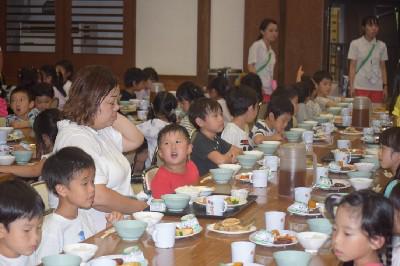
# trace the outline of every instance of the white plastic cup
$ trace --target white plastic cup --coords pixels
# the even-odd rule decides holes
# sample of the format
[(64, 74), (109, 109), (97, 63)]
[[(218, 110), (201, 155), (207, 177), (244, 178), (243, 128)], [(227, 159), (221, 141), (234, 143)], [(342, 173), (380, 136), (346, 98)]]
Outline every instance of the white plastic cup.
[(175, 238), (176, 224), (174, 223), (160, 223), (155, 225), (155, 229), (152, 234), (153, 241), (155, 242), (155, 246), (158, 248), (170, 248), (174, 247), (175, 242)]
[(294, 190), (295, 197), (295, 201), (298, 202), (306, 204), (308, 204), (308, 203), (311, 198), (311, 194), (312, 188), (308, 187), (296, 187)]
[(351, 112), (351, 109), (348, 107), (344, 108), (342, 108), (341, 113), (342, 117), (345, 116), (350, 116)]
[(271, 171), (276, 172), (278, 170), (279, 162), (279, 157), (277, 156), (270, 155), (266, 155), (264, 158), (264, 166), (269, 168)]
[(366, 136), (371, 135), (369, 136), (374, 135), (374, 128), (372, 127), (366, 127), (368, 128), (363, 128), (363, 135)]
[(316, 169), (316, 184), (318, 185), (322, 183), (321, 179), (322, 181), (324, 178), (328, 178), (328, 167), (322, 166), (318, 166)]
[(347, 127), (350, 126), (351, 126), (352, 120), (352, 116), (348, 115), (344, 115), (343, 117), (342, 115), (342, 125)]
[(285, 218), (286, 214), (285, 212), (275, 211), (267, 211), (269, 212), (265, 212), (265, 218), (266, 226), (266, 230), (270, 231), (275, 230), (283, 230), (285, 226)]
[(253, 185), (253, 187), (262, 188), (267, 187), (268, 175), (268, 171), (265, 169), (261, 169), (259, 170), (253, 170), (251, 178), (251, 182)]
[(208, 196), (206, 199), (206, 212), (208, 215), (219, 216), (223, 216), (223, 214), (227, 209), (227, 203), (225, 200), (225, 196), (221, 195), (214, 195), (212, 196)]
[(313, 142), (314, 132), (312, 131), (305, 131), (302, 136), (304, 143), (308, 144), (312, 144)]
[(242, 202), (247, 200), (248, 195), (249, 191), (246, 189), (232, 189), (231, 192), (231, 196), (237, 199)]
[(254, 262), (255, 250), (256, 245), (254, 243), (246, 241), (238, 241), (236, 242), (232, 242), (231, 245), (231, 252), (232, 262), (252, 263)]
[(347, 139), (341, 139), (337, 140), (337, 148), (340, 149), (349, 149), (351, 146), (351, 141)]

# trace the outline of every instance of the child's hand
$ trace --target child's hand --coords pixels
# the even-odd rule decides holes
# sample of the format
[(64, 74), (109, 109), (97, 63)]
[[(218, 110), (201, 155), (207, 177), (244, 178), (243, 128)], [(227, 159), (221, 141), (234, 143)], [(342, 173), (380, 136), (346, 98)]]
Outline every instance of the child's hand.
[(123, 219), (123, 214), (119, 212), (114, 211), (110, 213), (105, 216), (107, 221), (107, 223), (106, 227), (111, 227), (114, 222), (118, 221)]
[(270, 136), (270, 138), (268, 139), (276, 141), (280, 141), (284, 140), (284, 138), (282, 134), (283, 133), (275, 133), (274, 135)]

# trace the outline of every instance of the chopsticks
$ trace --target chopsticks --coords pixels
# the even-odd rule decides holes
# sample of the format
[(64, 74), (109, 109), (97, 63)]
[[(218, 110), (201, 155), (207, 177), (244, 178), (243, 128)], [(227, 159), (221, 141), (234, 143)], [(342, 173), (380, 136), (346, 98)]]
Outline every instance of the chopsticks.
[(102, 236), (99, 237), (102, 239), (103, 239), (116, 232), (115, 228), (114, 227), (110, 227), (112, 228), (107, 229)]

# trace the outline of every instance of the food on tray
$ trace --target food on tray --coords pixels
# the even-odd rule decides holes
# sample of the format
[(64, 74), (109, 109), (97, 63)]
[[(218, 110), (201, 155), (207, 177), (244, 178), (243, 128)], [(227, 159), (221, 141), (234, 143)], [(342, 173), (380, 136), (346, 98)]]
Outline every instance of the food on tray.
[(313, 209), (317, 208), (317, 202), (315, 200), (311, 200), (311, 198), (308, 202), (308, 209)]
[(273, 245), (274, 244), (290, 244), (297, 240), (295, 236), (288, 235), (290, 234), (281, 235), (279, 231), (277, 230), (272, 230), (271, 232), (274, 237)]
[(342, 183), (335, 183), (330, 187), (337, 188), (343, 188), (346, 186)]
[(249, 180), (250, 178), (250, 174), (240, 174), (238, 179), (241, 180)]
[(190, 235), (194, 233), (193, 228), (176, 228), (176, 234), (174, 235), (179, 236), (183, 236)]
[(197, 233), (201, 231), (201, 227), (197, 219), (194, 214), (189, 214), (181, 217), (181, 222), (177, 223), (176, 226), (176, 236), (181, 237), (191, 235)]
[(247, 225), (242, 225), (241, 221), (239, 219), (235, 218), (228, 218), (214, 224), (214, 230), (224, 231), (233, 232), (249, 230), (250, 227), (251, 229), (252, 224), (253, 223), (251, 223)]
[(223, 200), (226, 200), (224, 201), (228, 203), (226, 204), (233, 205), (239, 204), (239, 201), (240, 203), (239, 199), (232, 197), (227, 197)]
[(353, 127), (348, 127), (344, 129), (343, 132), (346, 133), (354, 133), (352, 134), (357, 133), (362, 133), (355, 128)]

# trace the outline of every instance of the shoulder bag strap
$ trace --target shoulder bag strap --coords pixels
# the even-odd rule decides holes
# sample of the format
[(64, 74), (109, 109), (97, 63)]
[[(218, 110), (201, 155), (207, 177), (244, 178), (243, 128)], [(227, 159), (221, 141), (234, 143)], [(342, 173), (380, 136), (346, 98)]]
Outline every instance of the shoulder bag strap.
[(257, 69), (256, 68), (256, 72), (257, 74), (263, 70), (267, 67), (271, 59), (271, 54), (273, 53), (269, 52), (268, 57), (266, 63), (262, 65)]
[(356, 75), (360, 70), (370, 58), (374, 49), (376, 45), (376, 43), (374, 43), (369, 51), (369, 52), (366, 58), (364, 58), (364, 59), (361, 63), (357, 68), (356, 71)]

